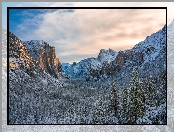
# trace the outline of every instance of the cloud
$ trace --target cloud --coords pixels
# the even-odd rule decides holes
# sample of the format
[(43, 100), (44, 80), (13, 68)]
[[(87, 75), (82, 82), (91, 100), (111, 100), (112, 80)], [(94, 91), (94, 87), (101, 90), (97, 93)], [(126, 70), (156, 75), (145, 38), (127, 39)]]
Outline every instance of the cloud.
[[(3, 2), (2, 12), (2, 16), (6, 18), (7, 17), (6, 12), (6, 7), (10, 6), (23, 7), (74, 7), (81, 7), (79, 6), (88, 7), (167, 7), (167, 11), (168, 15), (167, 20), (168, 18), (168, 24), (171, 23), (174, 17), (173, 10), (174, 12), (173, 5), (174, 7), (174, 3), (172, 2)], [(3, 21), (2, 27), (3, 26), (4, 28), (8, 27), (6, 25), (6, 19), (2, 19)]]
[[(23, 23), (19, 24), (19, 32), (21, 31), (19, 37), (24, 40), (39, 39), (44, 40), (56, 47), (57, 55), (61, 62), (67, 62), (79, 61), (92, 55), (96, 57), (101, 49), (106, 49), (110, 48), (117, 51), (132, 48), (136, 44), (141, 41), (143, 41), (146, 37), (159, 30), (164, 26), (166, 17), (165, 14), (165, 10), (160, 9), (160, 10), (135, 9), (131, 10), (113, 9), (104, 10), (94, 9), (76, 9), (71, 11), (65, 10), (43, 11), (35, 15), (31, 18), (26, 18)], [(69, 5), (65, 3), (62, 4), (69, 6), (82, 6), (83, 3), (70, 3)], [(113, 3), (102, 3), (97, 6), (109, 6)], [(50, 6), (56, 6), (60, 5), (60, 3), (51, 3)], [(123, 3), (118, 2), (117, 6), (123, 6)], [(131, 3), (129, 6), (134, 6), (138, 3)], [(28, 28), (25, 31), (21, 28), (23, 27)], [(90, 4), (89, 2), (84, 6), (89, 6)], [(93, 6), (99, 3), (92, 3)], [(31, 28), (34, 26), (36, 28)], [(128, 6), (125, 2), (126, 6)], [(27, 15), (27, 11), (25, 14)]]

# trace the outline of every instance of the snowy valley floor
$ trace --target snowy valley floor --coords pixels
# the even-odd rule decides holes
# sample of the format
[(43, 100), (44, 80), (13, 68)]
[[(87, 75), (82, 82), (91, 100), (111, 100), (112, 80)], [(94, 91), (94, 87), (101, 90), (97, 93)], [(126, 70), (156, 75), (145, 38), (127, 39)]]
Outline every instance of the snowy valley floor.
[[(10, 68), (9, 91), (9, 123), (12, 124), (125, 124), (125, 119), (127, 120), (127, 116), (123, 119), (122, 105), (123, 99), (122, 91), (118, 89), (118, 100), (117, 113), (115, 113), (111, 105), (111, 93), (113, 86), (112, 81), (101, 82), (87, 82), (83, 79), (56, 79), (52, 77), (46, 73), (39, 73), (34, 72), (30, 75), (23, 71), (18, 69), (12, 70)], [(144, 115), (135, 122), (138, 124), (152, 124), (154, 123), (165, 124), (166, 112), (166, 105), (164, 100), (159, 106), (155, 107), (150, 107), (146, 106), (146, 111)], [(129, 123), (131, 122), (126, 122), (126, 124)]]
[(36, 75), (32, 77), (32, 78), (22, 71), (14, 70), (16, 71), (10, 71), (10, 75), (9, 89), (10, 87), (9, 100), (10, 104), (9, 111), (9, 118), (10, 124), (93, 124), (97, 123), (101, 124), (106, 123), (117, 123), (117, 119), (111, 115), (108, 114), (108, 108), (110, 92), (110, 86), (105, 83), (88, 83), (83, 80), (75, 79), (65, 80), (61, 80), (61, 83), (55, 79), (50, 77), (46, 72), (43, 79), (41, 76)]

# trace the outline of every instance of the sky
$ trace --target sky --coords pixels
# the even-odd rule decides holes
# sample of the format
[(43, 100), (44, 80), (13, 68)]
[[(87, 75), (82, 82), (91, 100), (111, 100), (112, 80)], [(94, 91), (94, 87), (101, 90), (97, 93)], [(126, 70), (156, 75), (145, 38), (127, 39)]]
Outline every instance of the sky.
[[(106, 50), (110, 48), (116, 51), (124, 50), (132, 48), (135, 45), (142, 41), (148, 36), (156, 32), (162, 28), (166, 23), (166, 14), (165, 9), (125, 9), (127, 10), (121, 9), (73, 9), (43, 10), (44, 9), (38, 10), (31, 9), (33, 10), (10, 10), (9, 25), (11, 33), (12, 32), (18, 37), (22, 40), (43, 40), (47, 42), (52, 46), (56, 47), (56, 54), (62, 63), (69, 63), (78, 62), (83, 59), (91, 57), (97, 57), (101, 49), (106, 49)], [(22, 3), (11, 3), (10, 7), (11, 6), (42, 6), (48, 6), (52, 7), (59, 6), (68, 6), (72, 7), (87, 6), (128, 6), (132, 7), (143, 6), (153, 6), (153, 3), (136, 3), (132, 2), (127, 4), (119, 2), (111, 3), (112, 2), (106, 3), (83, 3), (77, 2), (73, 3), (53, 2), (48, 3), (44, 2), (31, 3), (29, 2), (24, 2)], [(169, 15), (168, 19), (169, 23), (174, 19), (172, 12), (173, 8), (172, 4), (168, 3), (159, 4), (155, 3), (155, 7), (157, 6), (168, 7), (168, 15)], [(5, 10), (8, 4), (2, 2), (3, 8), (2, 7), (3, 12), (2, 17), (4, 18), (6, 17)], [(6, 23), (2, 22), (2, 27), (6, 27)]]

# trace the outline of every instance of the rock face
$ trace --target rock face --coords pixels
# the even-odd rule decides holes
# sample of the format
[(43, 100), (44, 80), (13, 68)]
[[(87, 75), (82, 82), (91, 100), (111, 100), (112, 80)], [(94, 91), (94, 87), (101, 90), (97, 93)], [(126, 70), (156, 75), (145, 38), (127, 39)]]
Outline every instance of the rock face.
[(166, 27), (165, 25), (162, 29), (146, 37), (144, 41), (142, 41), (137, 44), (131, 49), (129, 49), (122, 51), (117, 52), (111, 49), (105, 50), (106, 49), (101, 49), (99, 54), (97, 58), (91, 58), (85, 59), (77, 63), (70, 65), (69, 64), (63, 67), (63, 69), (67, 75), (71, 78), (86, 78), (87, 81), (94, 80), (99, 80), (109, 78), (114, 78), (118, 80), (117, 82), (121, 81), (124, 77), (126, 81), (127, 79), (131, 77), (128, 75), (132, 72), (133, 68), (133, 67), (137, 67), (138, 72), (139, 72), (141, 77), (145, 77), (148, 74), (155, 75), (153, 76), (159, 75), (162, 71), (166, 71)]
[[(106, 54), (107, 53), (102, 50), (100, 52), (98, 58), (94, 59), (97, 61), (91, 61), (92, 64), (89, 65), (96, 65), (92, 63), (100, 63), (103, 65), (99, 68), (92, 68), (88, 67), (87, 70), (88, 68), (86, 79), (89, 80), (98, 80), (95, 78), (101, 79), (102, 77), (107, 78), (112, 76), (120, 78), (122, 75), (129, 76), (129, 72), (130, 74), (133, 68), (133, 67), (137, 67), (138, 71), (139, 71), (141, 76), (143, 77), (148, 74), (146, 73), (150, 73), (153, 75), (161, 74), (159, 73), (166, 70), (166, 27), (165, 25), (162, 29), (155, 33), (154, 33), (150, 36), (146, 37), (146, 39), (136, 45), (131, 49), (123, 51), (115, 52), (115, 55), (113, 55), (114, 51), (110, 49), (109, 48), (108, 52), (112, 52), (110, 54)], [(102, 54), (104, 53), (107, 55), (105, 55), (101, 57), (101, 53)], [(99, 58), (104, 58), (104, 60), (100, 61), (102, 60)], [(111, 54), (112, 53), (112, 57), (110, 56)], [(99, 76), (98, 72), (99, 73), (101, 74)]]
[(46, 45), (40, 49), (40, 54), (39, 63), (40, 65), (44, 70), (52, 75), (54, 75), (56, 77), (58, 76), (58, 72), (61, 71), (61, 63), (57, 57), (56, 56), (55, 48), (48, 45)]
[(115, 61), (118, 65), (122, 67), (125, 63), (125, 56), (123, 51), (120, 51), (117, 56), (115, 60)]
[(131, 49), (129, 49), (122, 51), (117, 52), (111, 49), (105, 50), (106, 49), (101, 49), (99, 54), (97, 58), (89, 58), (81, 61), (70, 66), (64, 67), (63, 69), (69, 77), (78, 78), (86, 78), (86, 80), (98, 80), (113, 77), (121, 80), (124, 76), (124, 78), (128, 78), (133, 69), (133, 67), (137, 67), (138, 72), (139, 72), (141, 77), (145, 77), (149, 73), (154, 76), (161, 73), (161, 72), (166, 70), (166, 27), (165, 25), (162, 29), (157, 32), (152, 34), (149, 36), (147, 36), (145, 40), (140, 42), (137, 44)]
[(111, 63), (116, 57), (118, 53), (115, 51), (111, 49), (105, 50), (106, 49), (101, 49), (99, 54), (97, 58), (95, 58), (93, 57), (82, 60), (79, 62), (78, 63), (74, 62), (72, 65), (68, 64), (63, 64), (64, 66), (62, 67), (66, 74), (71, 78), (88, 78), (88, 75), (93, 76), (96, 78), (96, 76), (98, 76), (102, 75), (105, 71), (106, 67), (105, 69), (104, 64), (105, 66)]
[(61, 63), (59, 59), (56, 56), (55, 47), (50, 46), (49, 44), (43, 41), (36, 40), (32, 40), (30, 41), (23, 41), (24, 45), (27, 45), (25, 46), (29, 49), (30, 55), (31, 53), (32, 58), (34, 58), (42, 68), (44, 70), (51, 75), (55, 76), (53, 77), (58, 77), (58, 73), (62, 71), (61, 67)]
[(30, 68), (38, 64), (37, 63), (37, 62), (31, 58), (30, 54), (28, 50), (25, 45), (23, 45), (22, 41), (12, 33), (10, 31), (9, 34), (9, 64), (10, 68), (22, 68), (26, 67)]
[(101, 49), (99, 54), (97, 58), (98, 59), (100, 63), (106, 65), (104, 64), (108, 64), (115, 59), (118, 54), (119, 53), (109, 48), (108, 50), (102, 49)]
[(9, 64), (10, 68), (28, 68), (32, 69), (37, 67), (39, 66), (45, 71), (51, 75), (57, 78), (58, 77), (60, 72), (62, 72), (61, 66), (61, 62), (59, 60), (56, 56), (55, 48), (46, 43), (47, 42), (36, 40), (26, 41), (22, 41), (12, 33), (10, 31), (9, 34)]
[(125, 59), (128, 60), (132, 60), (133, 58), (133, 52), (130, 50), (125, 50)]

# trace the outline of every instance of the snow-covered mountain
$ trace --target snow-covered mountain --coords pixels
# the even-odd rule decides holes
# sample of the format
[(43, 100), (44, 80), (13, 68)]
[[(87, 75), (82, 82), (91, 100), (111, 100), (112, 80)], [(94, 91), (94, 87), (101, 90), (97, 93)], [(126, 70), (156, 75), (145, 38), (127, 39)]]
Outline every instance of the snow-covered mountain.
[[(151, 74), (155, 76), (166, 70), (166, 27), (165, 25), (162, 29), (155, 33), (149, 36), (147, 36), (145, 40), (137, 44), (131, 49), (123, 51), (115, 52), (111, 51), (114, 53), (113, 58), (109, 55), (107, 54), (101, 56), (102, 60), (100, 59), (101, 53), (99, 53), (98, 59), (101, 64), (102, 64), (102, 68), (101, 66), (95, 70), (93, 69), (95, 68), (88, 68), (87, 75), (87, 80), (96, 80), (96, 78), (109, 77), (113, 77), (118, 79), (122, 79), (122, 77), (128, 77), (131, 72), (133, 69), (133, 67), (136, 67), (139, 72), (141, 77), (145, 77), (149, 74)], [(94, 63), (98, 64), (98, 62), (94, 61), (90, 63), (93, 65), (96, 65), (92, 63)], [(101, 63), (103, 62), (108, 62), (106, 63)]]
[(88, 80), (96, 80), (104, 78), (115, 77), (113, 78), (121, 79), (123, 76), (127, 78), (133, 69), (133, 67), (136, 67), (139, 72), (141, 77), (145, 77), (149, 73), (153, 75), (157, 75), (161, 72), (166, 70), (166, 27), (165, 25), (162, 29), (146, 37), (144, 41), (142, 41), (137, 44), (131, 49), (126, 50), (122, 51), (118, 51), (118, 52), (111, 49), (105, 50), (106, 49), (101, 49), (99, 54), (97, 58), (90, 58), (83, 60), (78, 63), (75, 63), (71, 65), (66, 65), (63, 69), (67, 75), (71, 78), (85, 78)]
[(9, 64), (10, 68), (31, 68), (37, 65), (37, 62), (31, 58), (30, 54), (26, 46), (24, 45), (23, 44), (21, 40), (13, 34), (14, 33), (9, 32)]
[(95, 58), (93, 57), (82, 60), (81, 61), (77, 63), (75, 62), (72, 64), (64, 63), (62, 64), (62, 68), (65, 72), (70, 78), (86, 78), (88, 69), (89, 69), (89, 67), (95, 70), (96, 70), (100, 69), (101, 71), (102, 66), (105, 65), (110, 64), (110, 62), (111, 62), (115, 59), (118, 54), (117, 52), (111, 49), (105, 50), (106, 49), (101, 49), (99, 54), (97, 58)]
[(30, 41), (22, 41), (22, 43), (26, 46), (30, 53), (30, 54), (34, 60), (38, 61), (40, 57), (40, 53), (39, 55), (41, 47), (44, 47), (47, 43), (42, 40), (32, 40)]
[(62, 68), (66, 74), (69, 78), (85, 78), (86, 76), (87, 67), (91, 60), (96, 59), (94, 58), (90, 58), (82, 60), (81, 61), (77, 63), (75, 62), (73, 62), (73, 64), (64, 63), (62, 64)]
[(38, 62), (38, 63), (42, 68), (43, 69), (51, 75), (56, 76), (54, 77), (58, 77), (58, 73), (62, 71), (61, 67), (61, 63), (59, 59), (56, 56), (56, 54), (55, 47), (50, 46), (48, 43), (42, 40), (33, 40), (29, 41), (22, 41), (25, 46), (26, 46), (29, 51), (30, 54), (32, 58)]
[[(46, 42), (38, 40), (24, 41), (22, 41), (12, 33), (10, 31), (9, 33), (9, 68), (15, 68), (30, 72), (33, 71), (44, 71), (52, 76), (57, 78), (62, 77), (66, 77), (65, 73), (63, 72), (61, 67), (61, 63), (57, 57), (56, 56), (55, 48), (51, 46)], [(4, 31), (5, 33), (5, 28)]]
[(67, 70), (71, 65), (72, 64), (66, 63), (62, 63), (62, 68), (64, 71), (68, 71)]
[(118, 54), (119, 53), (109, 48), (108, 50), (102, 49), (101, 48), (100, 52), (98, 56), (98, 59), (101, 64), (108, 64), (115, 59)]

